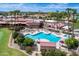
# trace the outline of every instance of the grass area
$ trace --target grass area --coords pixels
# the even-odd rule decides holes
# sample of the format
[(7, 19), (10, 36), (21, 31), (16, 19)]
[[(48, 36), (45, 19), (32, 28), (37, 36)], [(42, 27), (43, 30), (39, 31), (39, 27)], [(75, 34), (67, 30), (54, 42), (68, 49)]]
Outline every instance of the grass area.
[(25, 54), (20, 51), (19, 51), (15, 49), (9, 48), (8, 45), (9, 37), (11, 33), (11, 31), (6, 28), (2, 28), (1, 30), (0, 28), (0, 56), (25, 56)]
[(79, 21), (77, 21), (74, 25), (75, 30), (76, 29), (79, 29)]

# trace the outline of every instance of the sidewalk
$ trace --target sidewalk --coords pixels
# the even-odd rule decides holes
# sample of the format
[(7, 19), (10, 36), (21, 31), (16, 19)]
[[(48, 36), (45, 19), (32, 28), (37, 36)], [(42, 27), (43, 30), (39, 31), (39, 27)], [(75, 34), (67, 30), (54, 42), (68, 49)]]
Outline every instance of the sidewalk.
[(9, 38), (9, 40), (8, 47), (19, 50), (20, 51), (29, 56), (31, 56), (23, 50), (21, 50), (19, 46), (16, 44), (14, 44), (14, 40), (12, 38), (12, 32)]

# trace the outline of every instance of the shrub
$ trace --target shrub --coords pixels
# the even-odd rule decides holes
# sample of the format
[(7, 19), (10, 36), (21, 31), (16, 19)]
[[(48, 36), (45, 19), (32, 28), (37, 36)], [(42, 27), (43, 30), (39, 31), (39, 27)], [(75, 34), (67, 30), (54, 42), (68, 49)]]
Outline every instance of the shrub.
[(24, 42), (23, 40), (23, 45), (26, 46), (33, 46), (34, 45), (34, 41), (30, 38), (26, 37), (28, 38), (25, 38)]
[(17, 26), (15, 27), (14, 28), (15, 31), (19, 31), (25, 28), (22, 26)]
[(26, 52), (30, 54), (32, 53), (32, 47), (28, 46), (27, 48), (26, 46)]
[(15, 31), (15, 32), (12, 33), (12, 37), (15, 39), (19, 34), (19, 33)]
[(16, 40), (18, 44), (22, 44), (25, 39), (23, 34), (19, 34)]
[(41, 53), (43, 56), (65, 56), (66, 54), (66, 53), (57, 49), (52, 49), (48, 50), (42, 50)]
[(65, 42), (68, 48), (71, 49), (77, 48), (78, 46), (79, 41), (73, 38), (68, 38), (70, 39), (66, 39)]

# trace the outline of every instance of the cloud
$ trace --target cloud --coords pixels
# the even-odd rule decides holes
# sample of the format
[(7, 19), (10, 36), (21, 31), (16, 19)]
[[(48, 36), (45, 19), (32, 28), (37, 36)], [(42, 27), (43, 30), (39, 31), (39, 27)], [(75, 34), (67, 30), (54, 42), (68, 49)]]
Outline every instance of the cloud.
[(3, 11), (18, 10), (16, 9), (23, 11), (40, 11), (38, 10), (45, 11), (52, 11), (61, 10), (59, 11), (64, 10), (67, 8), (74, 8), (79, 10), (79, 5), (78, 7), (79, 4), (75, 4), (61, 3), (41, 3), (43, 4), (35, 3), (25, 3), (27, 4), (23, 3), (25, 4), (21, 3), (0, 3), (0, 10)]
[(1, 4), (0, 5), (0, 10), (7, 10), (5, 11), (12, 10), (19, 9), (22, 5), (23, 4), (19, 4), (7, 3), (3, 4), (5, 3)]
[(79, 6), (77, 5), (73, 7), (74, 3), (71, 7), (70, 4), (66, 3), (60, 3), (56, 4), (51, 4), (43, 8), (60, 8), (60, 9), (64, 8), (62, 9), (67, 8), (79, 8)]

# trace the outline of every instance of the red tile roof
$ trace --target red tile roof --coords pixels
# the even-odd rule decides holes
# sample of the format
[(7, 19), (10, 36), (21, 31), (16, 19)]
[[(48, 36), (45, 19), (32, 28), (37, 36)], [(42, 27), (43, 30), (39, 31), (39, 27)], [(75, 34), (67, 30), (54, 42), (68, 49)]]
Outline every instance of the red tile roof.
[(40, 45), (46, 47), (55, 47), (56, 45), (56, 43), (48, 42), (40, 42)]
[(33, 19), (29, 19), (25, 18), (27, 19), (21, 18), (17, 18), (16, 21), (23, 22), (28, 21), (32, 21), (33, 23)]
[(7, 22), (1, 21), (0, 20), (0, 24), (5, 24)]

